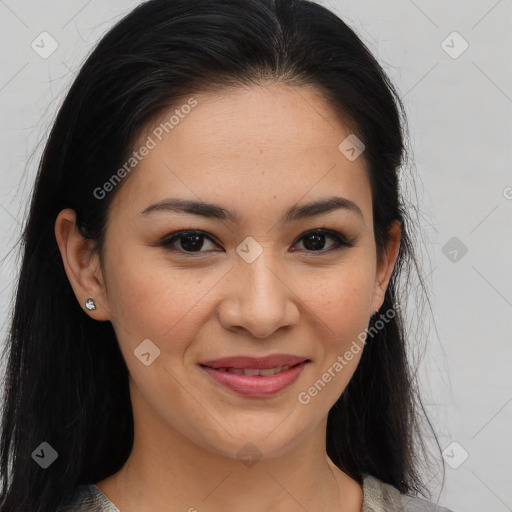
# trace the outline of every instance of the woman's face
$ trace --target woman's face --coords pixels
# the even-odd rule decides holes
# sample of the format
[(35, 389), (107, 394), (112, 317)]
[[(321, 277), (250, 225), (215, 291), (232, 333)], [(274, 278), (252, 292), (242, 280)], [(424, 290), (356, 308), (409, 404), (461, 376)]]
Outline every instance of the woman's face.
[[(176, 106), (148, 128), (134, 149), (147, 145), (146, 153), (115, 193), (106, 234), (103, 273), (106, 294), (94, 296), (98, 307), (90, 316), (111, 320), (129, 370), (135, 420), (169, 427), (202, 448), (235, 457), (248, 442), (254, 444), (264, 457), (277, 456), (293, 446), (317, 429), (349, 382), (362, 354), (354, 346), (368, 325), (369, 317), (380, 307), (396, 253), (399, 232), (395, 236), (395, 253), (378, 265), (373, 231), (371, 192), (363, 157), (350, 158), (338, 148), (349, 134), (314, 88), (273, 85), (194, 95), (182, 102), (194, 108)], [(286, 373), (296, 377), (240, 376), (203, 367), (199, 363), (237, 356), (262, 357), (273, 354), (285, 354), (309, 361)], [(171, 239), (171, 234), (189, 229), (196, 232)], [(219, 382), (214, 376), (232, 382), (231, 388)], [(161, 125), (177, 114), (165, 131)], [(310, 390), (320, 378), (316, 393)], [(310, 230), (328, 230), (315, 235)]]

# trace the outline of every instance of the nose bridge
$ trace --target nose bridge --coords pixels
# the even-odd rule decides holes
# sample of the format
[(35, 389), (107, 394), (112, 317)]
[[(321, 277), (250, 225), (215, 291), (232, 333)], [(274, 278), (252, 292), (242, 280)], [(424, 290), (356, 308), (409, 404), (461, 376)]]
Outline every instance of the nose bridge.
[(286, 299), (282, 284), (277, 276), (278, 272), (272, 268), (276, 266), (267, 252), (265, 256), (263, 254), (251, 264), (240, 265), (240, 274), (247, 278), (248, 284), (243, 294), (244, 300), (253, 307), (254, 312), (266, 309), (273, 310), (280, 305), (282, 301)]
[(298, 317), (298, 311), (291, 291), (282, 281), (283, 275), (272, 254), (270, 248), (262, 251), (257, 258), (249, 262), (240, 257), (235, 265), (233, 278), (236, 282), (229, 292), (231, 304), (228, 309), (223, 309), (223, 314), (219, 317), (226, 327), (243, 327), (256, 337), (267, 337), (279, 328), (297, 323)]

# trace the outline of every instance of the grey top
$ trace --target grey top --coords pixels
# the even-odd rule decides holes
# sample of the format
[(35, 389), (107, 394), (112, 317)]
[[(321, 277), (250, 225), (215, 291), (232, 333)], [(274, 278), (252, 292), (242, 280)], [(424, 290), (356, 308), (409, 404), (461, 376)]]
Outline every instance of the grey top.
[[(363, 475), (363, 506), (361, 512), (454, 512), (449, 509), (445, 508), (423, 499), (402, 494), (394, 487), (370, 475)], [(95, 484), (78, 486), (69, 504), (58, 512), (121, 512)]]

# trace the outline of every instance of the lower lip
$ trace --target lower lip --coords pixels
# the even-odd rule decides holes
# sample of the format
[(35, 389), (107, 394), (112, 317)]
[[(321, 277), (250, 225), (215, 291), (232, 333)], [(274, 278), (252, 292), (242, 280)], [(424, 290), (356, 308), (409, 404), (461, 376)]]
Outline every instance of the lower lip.
[(238, 394), (248, 397), (268, 397), (276, 394), (293, 384), (300, 374), (308, 362), (306, 361), (273, 376), (254, 376), (242, 375), (213, 369), (213, 368), (202, 366), (201, 367), (212, 379)]

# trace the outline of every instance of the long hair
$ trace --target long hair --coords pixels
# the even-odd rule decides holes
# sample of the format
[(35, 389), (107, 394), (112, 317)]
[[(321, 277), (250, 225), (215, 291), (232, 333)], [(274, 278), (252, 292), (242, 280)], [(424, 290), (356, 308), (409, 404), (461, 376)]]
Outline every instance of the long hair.
[[(307, 0), (150, 0), (135, 8), (104, 36), (82, 66), (58, 112), (40, 162), (29, 211), (20, 240), (22, 261), (4, 355), (6, 366), (0, 442), (0, 467), (2, 478), (0, 505), (2, 512), (52, 512), (67, 501), (76, 485), (98, 482), (122, 468), (133, 445), (133, 419), (128, 384), (128, 372), (111, 323), (94, 321), (80, 308), (67, 278), (54, 233), (55, 218), (64, 207), (74, 209), (81, 234), (92, 241), (101, 258), (109, 206), (122, 184), (100, 200), (95, 193), (129, 158), (139, 134), (162, 112), (194, 93), (224, 88), (277, 82), (292, 86), (313, 85), (322, 93), (338, 116), (366, 146), (364, 157), (371, 185), (377, 255), (385, 246), (393, 219), (403, 223), (399, 253), (382, 309), (397, 312), (378, 332), (369, 337), (356, 372), (328, 415), (327, 454), (344, 471), (359, 481), (366, 472), (406, 492), (423, 492), (424, 487), (418, 470), (421, 405), (414, 373), (407, 357), (407, 339), (401, 309), (400, 278), (416, 268), (409, 217), (401, 195), (398, 176), (406, 154), (404, 107), (386, 74), (353, 30), (327, 9)], [(58, 453), (57, 459), (45, 470), (35, 463), (32, 453), (45, 441)]]

